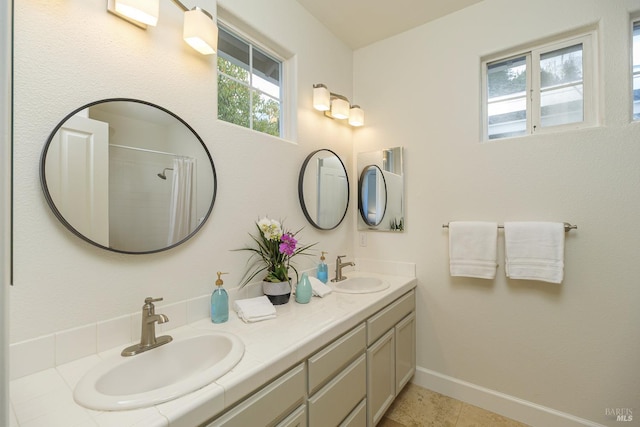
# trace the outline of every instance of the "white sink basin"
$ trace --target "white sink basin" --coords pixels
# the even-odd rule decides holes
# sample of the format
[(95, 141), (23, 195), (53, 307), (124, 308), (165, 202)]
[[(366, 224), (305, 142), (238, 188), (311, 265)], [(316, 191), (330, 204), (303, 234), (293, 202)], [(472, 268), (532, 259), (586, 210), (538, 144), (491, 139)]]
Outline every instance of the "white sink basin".
[(357, 294), (378, 292), (387, 289), (390, 285), (389, 283), (378, 278), (370, 277), (353, 277), (345, 279), (344, 281), (331, 283), (331, 286), (334, 291), (340, 293), (346, 293)]
[(202, 387), (214, 381), (232, 369), (240, 360), (244, 353), (244, 343), (236, 336), (230, 333), (201, 331), (189, 336), (175, 339), (169, 343), (137, 355), (126, 357), (118, 355), (103, 361), (92, 369), (79, 381), (74, 391), (74, 398), (76, 402), (90, 409), (103, 410), (121, 410), (145, 407), (171, 400)]

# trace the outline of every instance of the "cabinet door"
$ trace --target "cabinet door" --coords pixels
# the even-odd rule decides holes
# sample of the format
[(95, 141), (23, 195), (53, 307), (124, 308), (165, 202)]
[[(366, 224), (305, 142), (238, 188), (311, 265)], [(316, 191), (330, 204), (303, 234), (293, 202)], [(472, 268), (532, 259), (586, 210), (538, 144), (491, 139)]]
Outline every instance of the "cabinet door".
[(400, 392), (403, 387), (407, 384), (415, 372), (416, 356), (416, 348), (415, 329), (416, 331), (415, 311), (402, 320), (395, 326), (396, 368), (396, 394)]
[(372, 345), (367, 349), (367, 425), (374, 426), (378, 423), (395, 398), (395, 338), (394, 329), (391, 329)]

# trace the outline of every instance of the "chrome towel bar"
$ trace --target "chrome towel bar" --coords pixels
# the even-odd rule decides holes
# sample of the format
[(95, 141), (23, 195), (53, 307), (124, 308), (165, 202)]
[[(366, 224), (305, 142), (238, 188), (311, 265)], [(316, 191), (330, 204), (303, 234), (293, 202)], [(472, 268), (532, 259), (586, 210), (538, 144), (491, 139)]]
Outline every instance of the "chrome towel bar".
[[(567, 222), (564, 222), (564, 226), (565, 232), (568, 232), (573, 229), (577, 229), (578, 227), (577, 225), (573, 225)], [(442, 224), (442, 228), (448, 228), (449, 226), (448, 222), (447, 224)], [(498, 225), (499, 230), (504, 228), (504, 225)]]

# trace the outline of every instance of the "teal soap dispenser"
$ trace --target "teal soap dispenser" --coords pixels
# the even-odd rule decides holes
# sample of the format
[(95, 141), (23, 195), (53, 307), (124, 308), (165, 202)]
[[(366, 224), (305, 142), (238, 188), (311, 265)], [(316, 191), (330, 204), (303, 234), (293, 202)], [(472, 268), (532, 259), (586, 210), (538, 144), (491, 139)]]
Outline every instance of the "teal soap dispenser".
[(320, 262), (317, 267), (317, 271), (316, 276), (320, 281), (326, 284), (328, 280), (328, 267), (326, 263), (325, 262), (325, 258), (324, 256), (327, 252), (322, 251), (321, 255)]
[(229, 316), (229, 301), (227, 292), (223, 287), (223, 281), (220, 276), (227, 273), (217, 272), (218, 279), (216, 281), (216, 288), (212, 294), (211, 299), (211, 321), (214, 323), (223, 323), (227, 321)]
[(306, 304), (310, 302), (312, 295), (312, 287), (306, 272), (301, 274), (302, 276), (296, 287), (295, 294), (295, 298), (296, 302), (302, 304)]

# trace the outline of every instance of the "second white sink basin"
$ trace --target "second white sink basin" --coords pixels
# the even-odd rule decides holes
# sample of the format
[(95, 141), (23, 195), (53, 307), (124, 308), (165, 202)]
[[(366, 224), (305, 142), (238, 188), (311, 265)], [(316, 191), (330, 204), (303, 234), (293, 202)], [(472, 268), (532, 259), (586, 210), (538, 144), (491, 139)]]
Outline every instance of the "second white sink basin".
[(387, 282), (381, 279), (373, 277), (351, 277), (342, 281), (331, 283), (331, 286), (334, 291), (340, 293), (346, 293), (357, 294), (378, 292), (389, 288), (390, 284)]
[(244, 343), (235, 335), (223, 332), (199, 331), (192, 335), (176, 339), (169, 343), (137, 355), (128, 357), (118, 355), (103, 361), (88, 372), (75, 387), (74, 396), (76, 402), (90, 409), (103, 410), (121, 410), (145, 407), (168, 401), (205, 386), (231, 370), (240, 360), (244, 353)]

